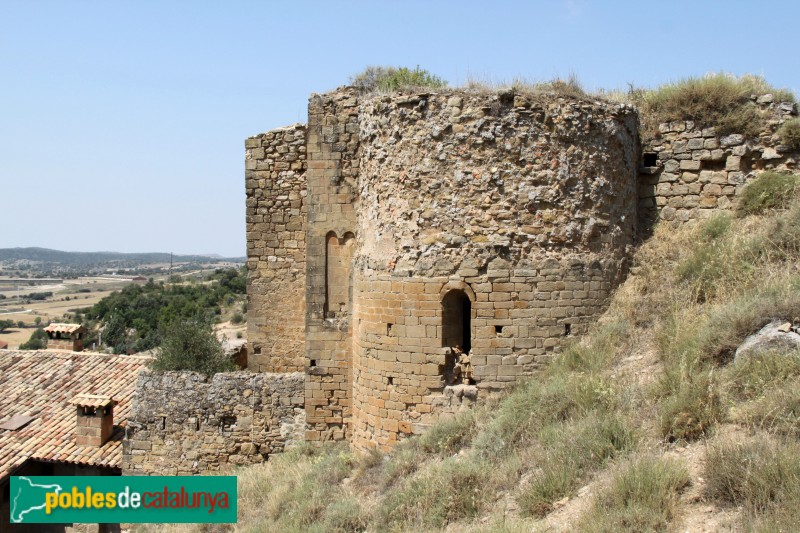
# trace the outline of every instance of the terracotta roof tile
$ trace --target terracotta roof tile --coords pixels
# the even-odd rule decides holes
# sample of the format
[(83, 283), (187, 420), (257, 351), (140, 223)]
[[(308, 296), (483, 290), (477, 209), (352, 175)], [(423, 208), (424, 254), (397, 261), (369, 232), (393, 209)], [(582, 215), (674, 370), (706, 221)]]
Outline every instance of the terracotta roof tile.
[[(34, 417), (33, 421), (17, 430), (0, 429), (0, 481), (29, 459), (64, 462), (87, 465), (119, 467), (121, 463), (122, 442), (138, 371), (149, 363), (149, 358), (137, 356), (110, 355), (86, 352), (21, 351), (2, 350), (0, 357), (0, 424), (20, 415)], [(114, 410), (114, 434), (102, 447), (75, 445), (76, 411), (71, 401), (80, 395), (98, 396), (118, 402)]]
[(70, 334), (75, 332), (86, 328), (78, 324), (52, 323), (45, 328), (44, 327), (44, 331), (54, 333), (65, 333)]

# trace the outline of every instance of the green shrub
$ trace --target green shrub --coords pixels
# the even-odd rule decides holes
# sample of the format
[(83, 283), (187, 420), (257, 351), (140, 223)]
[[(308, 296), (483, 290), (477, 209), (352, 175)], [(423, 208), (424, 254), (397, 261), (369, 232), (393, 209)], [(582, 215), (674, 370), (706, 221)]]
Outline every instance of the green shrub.
[(446, 86), (447, 82), (419, 66), (412, 70), (406, 67), (393, 67), (369, 66), (364, 71), (351, 77), (349, 83), (363, 92), (371, 92), (377, 90), (387, 92), (417, 88), (441, 88)]
[(780, 101), (794, 101), (794, 95), (787, 91), (774, 89), (761, 77), (749, 75), (738, 77), (719, 73), (704, 76), (687, 78), (674, 83), (665, 84), (655, 89), (632, 91), (633, 102), (642, 109), (647, 135), (656, 135), (658, 123), (686, 120), (694, 121), (704, 127), (715, 127), (718, 134), (739, 133), (750, 136), (757, 136), (765, 121), (750, 96), (771, 93)]
[(800, 118), (794, 118), (783, 123), (777, 132), (777, 133), (780, 138), (782, 143), (789, 146), (792, 150), (800, 150)]
[(744, 188), (739, 195), (736, 209), (738, 214), (743, 215), (761, 214), (768, 209), (779, 208), (787, 208), (795, 193), (797, 186), (797, 176), (787, 173), (768, 171), (761, 174)]
[(230, 323), (235, 325), (242, 324), (245, 320), (245, 316), (241, 313), (237, 312), (232, 315), (232, 316), (230, 320)]
[(41, 350), (47, 347), (48, 336), (46, 332), (41, 328), (37, 328), (31, 335), (28, 341), (20, 345), (20, 350)]
[(742, 442), (732, 440), (715, 443), (707, 449), (704, 471), (708, 495), (719, 502), (744, 506), (752, 510), (764, 510), (777, 503), (788, 493), (796, 492), (800, 485), (800, 445), (795, 442), (775, 440), (762, 435), (750, 438)]
[(176, 321), (163, 328), (161, 332), (162, 341), (155, 358), (150, 366), (155, 371), (196, 371), (210, 376), (216, 373), (236, 370), (235, 366), (231, 360), (225, 356), (220, 343), (209, 326), (198, 322)]
[(674, 517), (679, 492), (689, 484), (689, 474), (686, 468), (677, 461), (651, 457), (642, 457), (632, 461), (613, 477), (609, 487), (599, 493), (592, 507), (580, 520), (578, 531), (587, 532), (629, 533), (648, 531), (669, 531), (671, 522)]

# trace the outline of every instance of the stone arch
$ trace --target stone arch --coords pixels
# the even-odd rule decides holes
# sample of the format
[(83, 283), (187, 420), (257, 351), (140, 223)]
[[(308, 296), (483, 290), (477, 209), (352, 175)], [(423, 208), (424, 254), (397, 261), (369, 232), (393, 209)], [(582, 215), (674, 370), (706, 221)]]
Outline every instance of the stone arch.
[(464, 289), (453, 288), (446, 292), (441, 300), (442, 308), (442, 347), (459, 347), (465, 354), (470, 352), (472, 344), (472, 300)]

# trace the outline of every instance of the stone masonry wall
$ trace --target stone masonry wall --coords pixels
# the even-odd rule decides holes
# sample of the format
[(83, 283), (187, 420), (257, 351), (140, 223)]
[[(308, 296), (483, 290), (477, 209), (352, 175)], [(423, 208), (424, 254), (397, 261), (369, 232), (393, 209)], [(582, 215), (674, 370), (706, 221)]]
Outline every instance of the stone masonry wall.
[(308, 214), (307, 237), (308, 252), (306, 296), (306, 347), (307, 379), (306, 384), (307, 440), (316, 441), (342, 440), (350, 437), (352, 378), (351, 333), (352, 293), (352, 266), (351, 257), (356, 224), (356, 180), (359, 170), (358, 141), (358, 101), (354, 89), (341, 89), (336, 92), (323, 95), (312, 95), (309, 102), (308, 150)]
[(657, 219), (682, 222), (706, 217), (720, 210), (728, 210), (733, 207), (736, 194), (761, 171), (770, 169), (795, 170), (799, 154), (782, 145), (776, 132), (782, 123), (798, 114), (794, 103), (775, 102), (772, 95), (761, 95), (756, 102), (761, 111), (768, 119), (758, 138), (749, 138), (737, 133), (722, 136), (712, 127), (705, 127), (692, 121), (683, 121), (659, 124), (659, 137), (643, 142), (643, 167), (640, 171), (639, 210), (642, 227), (647, 228)]
[[(362, 448), (377, 446), (385, 449), (406, 435), (423, 431), (428, 425), (471, 404), (481, 391), (496, 390), (532, 372), (570, 336), (582, 333), (602, 311), (612, 288), (625, 276), (627, 258), (636, 237), (636, 175), (639, 159), (636, 113), (631, 107), (551, 97), (445, 91), (435, 94), (377, 96), (362, 102), (359, 119), (361, 149), (357, 238), (354, 281), (353, 392), (354, 444)], [(454, 350), (445, 344), (445, 298), (455, 290), (467, 312), (473, 383), (448, 383)]]
[(160, 374), (142, 371), (139, 375), (123, 447), (122, 469), (124, 475), (194, 475), (206, 471), (220, 471), (236, 466), (263, 462), (269, 455), (280, 452), (287, 446), (302, 440), (305, 432), (304, 377), (303, 373), (285, 373), (279, 374), (240, 372), (215, 374), (211, 380), (198, 373), (188, 372), (167, 372)]
[(296, 125), (252, 137), (246, 140), (246, 199), (248, 270), (248, 328), (247, 335), (250, 346), (248, 362), (249, 370), (265, 372), (283, 372), (304, 371), (305, 362), (306, 198), (306, 126)]

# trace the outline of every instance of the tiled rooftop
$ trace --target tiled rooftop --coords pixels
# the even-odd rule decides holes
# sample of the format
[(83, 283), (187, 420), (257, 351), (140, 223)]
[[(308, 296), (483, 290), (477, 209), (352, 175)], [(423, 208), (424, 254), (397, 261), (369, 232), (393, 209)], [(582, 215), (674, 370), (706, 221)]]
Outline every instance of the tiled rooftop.
[[(0, 355), (0, 425), (16, 416), (27, 415), (35, 419), (17, 430), (0, 429), (0, 481), (29, 459), (120, 468), (123, 438), (138, 371), (146, 365), (150, 359), (138, 356), (110, 355), (89, 352), (21, 351), (1, 350)], [(69, 401), (82, 394), (112, 397), (118, 403), (114, 409), (115, 430), (111, 438), (101, 447), (75, 445), (76, 409)]]
[(85, 328), (78, 324), (53, 323), (44, 328), (44, 332), (55, 333), (65, 333), (70, 334)]

